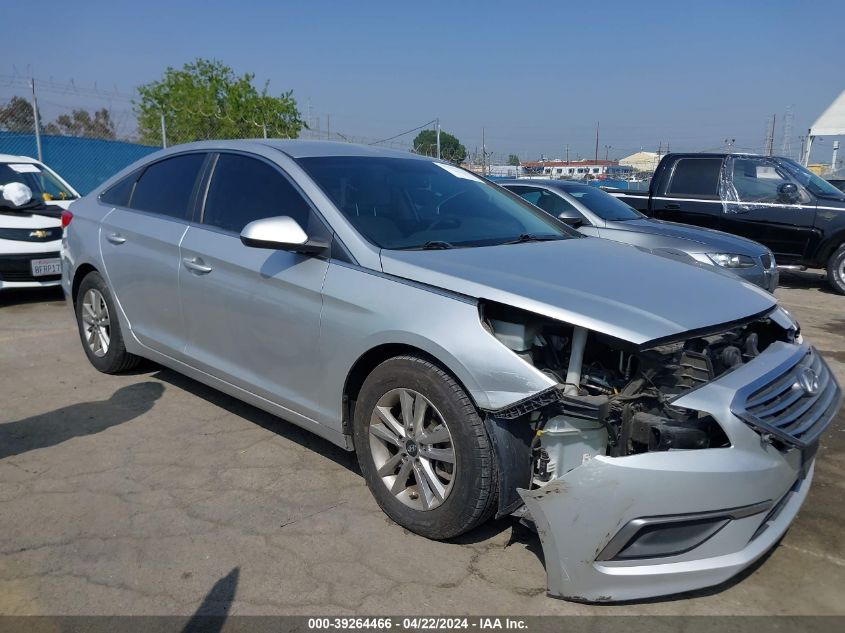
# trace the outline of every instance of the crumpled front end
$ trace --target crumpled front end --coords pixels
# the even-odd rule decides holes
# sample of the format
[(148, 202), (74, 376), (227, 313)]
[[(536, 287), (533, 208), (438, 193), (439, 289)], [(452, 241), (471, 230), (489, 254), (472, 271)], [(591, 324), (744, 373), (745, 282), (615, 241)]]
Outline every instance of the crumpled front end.
[(678, 593), (716, 585), (732, 577), (765, 554), (782, 536), (797, 513), (811, 485), (817, 438), (835, 415), (842, 401), (842, 393), (822, 358), (805, 344), (776, 342), (752, 360), (672, 401), (672, 407), (710, 417), (726, 435), (722, 446), (682, 450), (651, 450), (621, 456), (597, 455), (544, 484), (519, 491), (542, 542), (551, 596), (594, 602), (633, 600)]

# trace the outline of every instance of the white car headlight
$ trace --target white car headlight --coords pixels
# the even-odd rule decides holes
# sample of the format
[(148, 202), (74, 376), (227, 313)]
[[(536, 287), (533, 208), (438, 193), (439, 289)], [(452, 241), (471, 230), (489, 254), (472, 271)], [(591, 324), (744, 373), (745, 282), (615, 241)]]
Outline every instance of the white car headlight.
[(752, 268), (756, 263), (754, 259), (746, 255), (726, 253), (706, 253), (707, 256), (711, 262), (719, 266), (732, 269), (741, 268)]

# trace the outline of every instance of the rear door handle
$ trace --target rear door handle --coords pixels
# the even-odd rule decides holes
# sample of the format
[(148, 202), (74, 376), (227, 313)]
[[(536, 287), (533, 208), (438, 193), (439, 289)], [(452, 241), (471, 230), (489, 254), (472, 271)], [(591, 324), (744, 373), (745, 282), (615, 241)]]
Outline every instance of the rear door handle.
[(116, 233), (112, 233), (107, 236), (107, 240), (111, 243), (117, 245), (122, 244), (126, 242), (126, 238), (121, 235), (122, 234)]
[(199, 274), (209, 274), (214, 269), (210, 266), (205, 264), (201, 258), (196, 257), (192, 258), (186, 257), (182, 259), (182, 260), (185, 267)]
[(680, 204), (674, 203), (670, 203), (665, 206), (666, 211), (667, 210), (680, 210), (681, 207)]

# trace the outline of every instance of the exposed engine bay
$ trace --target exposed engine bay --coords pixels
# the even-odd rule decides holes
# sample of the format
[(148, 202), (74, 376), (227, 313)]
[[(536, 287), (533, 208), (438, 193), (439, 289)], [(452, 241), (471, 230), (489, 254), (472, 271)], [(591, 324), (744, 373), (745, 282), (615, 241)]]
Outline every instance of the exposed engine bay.
[(682, 395), (717, 378), (752, 360), (775, 341), (793, 342), (799, 333), (764, 317), (713, 332), (688, 333), (684, 339), (661, 341), (640, 347), (618, 339), (502, 305), (487, 302), (481, 305), (481, 322), (490, 333), (520, 357), (555, 380), (557, 386), (493, 414), (497, 419), (526, 421), (530, 427), (530, 487), (541, 486), (598, 455), (618, 457), (653, 451), (727, 447), (730, 442), (717, 422), (707, 414), (674, 406), (672, 402)]

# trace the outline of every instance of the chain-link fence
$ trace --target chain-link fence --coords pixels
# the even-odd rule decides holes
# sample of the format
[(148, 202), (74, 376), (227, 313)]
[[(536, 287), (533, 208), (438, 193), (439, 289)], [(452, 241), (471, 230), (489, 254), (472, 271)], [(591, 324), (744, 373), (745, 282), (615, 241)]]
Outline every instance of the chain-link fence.
[[(273, 112), (257, 112), (235, 116), (219, 111), (204, 111), (186, 103), (162, 109), (139, 107), (139, 96), (95, 88), (82, 89), (71, 83), (60, 83), (0, 75), (0, 154), (24, 155), (42, 160), (59, 173), (81, 193), (87, 193), (116, 172), (138, 159), (163, 147), (200, 140), (221, 139), (296, 138), (376, 145), (403, 151), (416, 151), (430, 155), (436, 155), (436, 146), (414, 148), (409, 134), (383, 139), (343, 133), (336, 130), (320, 129), (319, 117), (309, 122), (299, 120), (295, 110), (293, 116), (285, 117)], [(450, 161), (460, 158), (456, 153), (444, 150), (440, 155)]]

